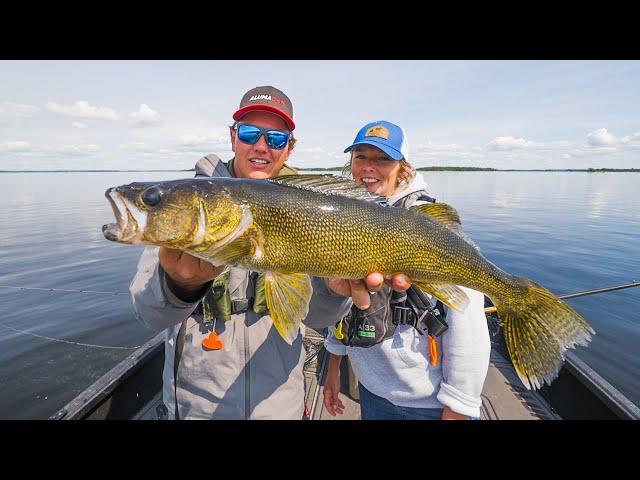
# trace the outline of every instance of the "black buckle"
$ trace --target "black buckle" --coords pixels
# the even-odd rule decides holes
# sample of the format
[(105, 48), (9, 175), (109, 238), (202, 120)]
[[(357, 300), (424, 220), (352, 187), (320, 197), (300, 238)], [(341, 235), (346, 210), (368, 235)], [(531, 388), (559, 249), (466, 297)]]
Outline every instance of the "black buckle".
[(238, 314), (247, 312), (251, 308), (251, 304), (254, 298), (246, 299), (248, 298), (242, 298), (244, 299), (232, 300), (230, 305), (232, 306), (231, 311), (232, 314)]
[(425, 333), (423, 326), (420, 321), (421, 319), (417, 317), (416, 313), (414, 312), (412, 308), (406, 307), (395, 306), (393, 309), (392, 323), (396, 325), (403, 325), (407, 324), (410, 325), (416, 329), (421, 336)]
[(416, 319), (411, 308), (398, 306), (394, 306), (393, 309), (392, 323), (395, 325), (404, 325), (406, 324), (415, 325)]
[(418, 323), (424, 326), (431, 336), (438, 337), (448, 329), (448, 325), (444, 318), (439, 309), (435, 308), (436, 309), (427, 309), (421, 316), (418, 321)]

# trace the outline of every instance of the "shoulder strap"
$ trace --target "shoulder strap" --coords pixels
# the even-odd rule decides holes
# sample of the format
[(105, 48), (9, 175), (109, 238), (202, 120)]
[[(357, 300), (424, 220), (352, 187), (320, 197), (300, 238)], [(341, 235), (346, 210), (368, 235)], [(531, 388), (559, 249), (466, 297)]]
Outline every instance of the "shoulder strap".
[(279, 173), (280, 176), (287, 175), (298, 175), (298, 171), (296, 168), (288, 166), (289, 165), (284, 164), (281, 169)]
[(430, 196), (426, 190), (418, 190), (398, 200), (393, 206), (403, 208), (408, 208), (415, 204), (418, 201), (424, 201), (433, 203), (437, 202), (435, 198)]
[(436, 198), (429, 195), (428, 195), (426, 191), (420, 191), (415, 193), (420, 193), (420, 196), (414, 201), (424, 201), (434, 203), (436, 203)]
[(225, 163), (215, 154), (207, 154), (196, 162), (195, 169), (196, 177), (232, 177)]

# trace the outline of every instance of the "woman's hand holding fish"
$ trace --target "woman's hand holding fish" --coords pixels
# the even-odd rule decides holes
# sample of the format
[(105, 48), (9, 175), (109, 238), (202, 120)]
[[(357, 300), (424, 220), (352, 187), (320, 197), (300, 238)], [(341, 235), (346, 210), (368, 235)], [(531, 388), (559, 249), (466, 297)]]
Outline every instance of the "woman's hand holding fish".
[(223, 271), (224, 266), (216, 266), (204, 260), (200, 259), (182, 251), (165, 247), (159, 247), (159, 261), (167, 276), (167, 282), (173, 293), (178, 297), (187, 302), (194, 301), (199, 298), (204, 285), (213, 280)]
[(397, 291), (406, 291), (411, 285), (411, 280), (407, 275), (400, 273), (393, 274), (391, 279), (385, 279), (381, 273), (374, 272), (369, 274), (363, 279), (340, 279), (334, 278), (326, 280), (328, 287), (335, 293), (347, 297), (352, 297), (354, 303), (358, 308), (363, 310), (369, 307), (370, 303), (369, 292), (377, 292), (382, 286), (384, 282)]

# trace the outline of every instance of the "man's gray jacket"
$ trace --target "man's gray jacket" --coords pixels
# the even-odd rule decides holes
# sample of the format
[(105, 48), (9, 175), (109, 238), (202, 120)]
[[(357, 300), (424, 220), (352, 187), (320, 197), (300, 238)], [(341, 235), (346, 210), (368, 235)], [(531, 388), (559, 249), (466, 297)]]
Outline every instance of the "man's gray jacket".
[[(177, 391), (179, 419), (301, 419), (304, 411), (304, 390), (303, 367), (305, 352), (301, 342), (305, 327), (320, 328), (331, 326), (350, 309), (351, 299), (335, 295), (329, 291), (322, 279), (312, 278), (313, 292), (308, 315), (300, 329), (300, 333), (292, 345), (287, 344), (277, 332), (269, 315), (255, 313), (250, 309), (245, 313), (233, 314), (228, 322), (216, 321), (215, 329), (224, 346), (219, 350), (205, 350), (200, 343), (211, 333), (210, 324), (203, 324), (201, 314), (196, 311), (200, 299), (192, 303), (186, 303), (174, 295), (167, 285), (165, 273), (159, 264), (158, 247), (147, 247), (141, 256), (135, 276), (130, 286), (136, 318), (148, 327), (157, 331), (165, 330), (166, 334), (163, 382), (163, 400), (169, 411), (170, 419), (174, 416), (176, 390)], [(228, 289), (232, 300), (253, 298), (254, 277), (246, 269), (231, 267)], [(230, 176), (222, 162), (211, 161), (213, 168), (202, 169), (203, 162), (217, 157), (208, 155), (198, 162), (196, 170), (197, 175)], [(184, 345), (177, 373), (177, 390), (174, 384), (174, 363), (176, 339), (181, 325), (186, 320)]]

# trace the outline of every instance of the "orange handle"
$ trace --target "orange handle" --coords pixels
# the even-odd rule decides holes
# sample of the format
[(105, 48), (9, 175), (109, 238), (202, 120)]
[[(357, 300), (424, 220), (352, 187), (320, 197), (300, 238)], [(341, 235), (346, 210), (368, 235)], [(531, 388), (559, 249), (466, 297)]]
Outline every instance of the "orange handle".
[(438, 356), (436, 340), (433, 336), (429, 335), (428, 334), (429, 350), (429, 364), (434, 366), (437, 365), (438, 361)]

